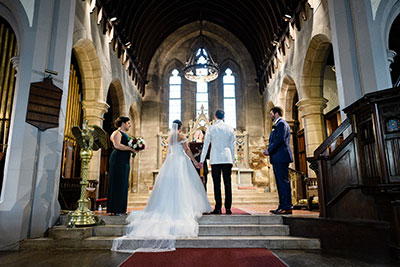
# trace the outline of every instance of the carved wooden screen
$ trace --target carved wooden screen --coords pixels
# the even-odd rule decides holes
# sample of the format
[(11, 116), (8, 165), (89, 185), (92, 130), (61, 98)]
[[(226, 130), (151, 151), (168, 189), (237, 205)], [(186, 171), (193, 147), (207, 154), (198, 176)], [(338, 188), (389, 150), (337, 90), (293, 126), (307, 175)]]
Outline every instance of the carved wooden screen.
[(0, 99), (1, 103), (0, 110), (0, 195), (3, 181), (5, 157), (7, 149), (11, 114), (13, 102), (15, 82), (15, 71), (10, 60), (14, 57), (17, 56), (18, 50), (16, 37), (11, 27), (4, 19), (0, 17)]
[(357, 113), (357, 127), (359, 131), (359, 144), (363, 152), (360, 155), (360, 160), (364, 168), (361, 169), (363, 176), (364, 183), (367, 185), (374, 185), (379, 183), (379, 174), (377, 154), (376, 147), (374, 129), (373, 120), (371, 114), (372, 112), (369, 106), (368, 107)]
[(64, 137), (63, 149), (62, 164), (62, 174), (61, 174), (63, 178), (73, 178), (80, 177), (80, 168), (79, 151), (79, 147), (72, 133), (72, 126), (81, 126), (82, 122), (82, 107), (81, 103), (82, 97), (80, 77), (78, 66), (74, 57), (73, 56), (72, 62), (70, 68), (69, 87), (68, 92), (67, 109), (65, 122)]
[[(394, 101), (391, 103), (385, 103), (380, 106), (380, 111), (382, 118), (383, 126), (384, 142), (386, 154), (386, 159), (388, 171), (388, 175), (389, 183), (400, 182), (400, 106), (399, 102)], [(398, 101), (400, 101), (400, 97), (397, 97)]]

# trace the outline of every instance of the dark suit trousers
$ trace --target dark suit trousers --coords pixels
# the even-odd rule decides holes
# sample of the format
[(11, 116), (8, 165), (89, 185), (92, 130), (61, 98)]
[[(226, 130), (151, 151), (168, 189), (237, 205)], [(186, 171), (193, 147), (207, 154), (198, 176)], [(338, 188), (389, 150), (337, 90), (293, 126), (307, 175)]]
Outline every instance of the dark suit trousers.
[(215, 207), (216, 210), (220, 210), (222, 206), (221, 191), (221, 171), (222, 173), (224, 182), (225, 196), (225, 209), (231, 209), (232, 201), (232, 197), (231, 176), (232, 164), (212, 164), (212, 175), (214, 187), (214, 197), (216, 202)]
[(277, 163), (273, 164), (273, 169), (275, 177), (278, 192), (279, 198), (279, 209), (292, 209), (291, 196), (291, 189), (289, 175), (288, 166), (290, 165), (287, 163)]
[[(208, 168), (207, 163), (205, 160), (203, 167), (203, 174), (205, 182), (204, 187), (206, 192), (207, 190), (207, 182)], [(200, 177), (200, 169), (196, 168), (196, 170)], [(198, 161), (200, 160), (195, 159)]]

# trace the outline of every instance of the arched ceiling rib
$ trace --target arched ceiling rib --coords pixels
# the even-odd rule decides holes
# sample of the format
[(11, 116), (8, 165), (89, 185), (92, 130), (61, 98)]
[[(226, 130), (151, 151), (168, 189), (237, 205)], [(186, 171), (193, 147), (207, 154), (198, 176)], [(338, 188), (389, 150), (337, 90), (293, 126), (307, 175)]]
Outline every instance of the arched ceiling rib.
[[(304, 11), (307, 0), (253, 0), (247, 1), (237, 0), (119, 0), (97, 0), (97, 7), (102, 6), (105, 17), (109, 20), (113, 17), (117, 17), (117, 22), (114, 26), (117, 39), (121, 46), (128, 42), (132, 44), (127, 51), (132, 63), (130, 68), (134, 78), (138, 80), (140, 90), (144, 95), (144, 87), (150, 62), (157, 49), (168, 36), (184, 25), (201, 20), (211, 22), (226, 29), (236, 36), (244, 45), (251, 55), (257, 71), (256, 75), (262, 92), (268, 81), (268, 74), (271, 70), (271, 64), (276, 50), (273, 44), (273, 40), (281, 42), (288, 30), (288, 23), (297, 24), (299, 28), (299, 13)], [(293, 19), (289, 21), (284, 20), (285, 13), (291, 15)]]

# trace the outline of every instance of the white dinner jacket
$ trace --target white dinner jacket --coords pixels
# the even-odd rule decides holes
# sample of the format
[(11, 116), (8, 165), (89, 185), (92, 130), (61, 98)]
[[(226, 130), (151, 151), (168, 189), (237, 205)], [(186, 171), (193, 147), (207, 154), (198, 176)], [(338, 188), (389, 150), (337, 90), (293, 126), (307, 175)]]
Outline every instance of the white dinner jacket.
[(206, 134), (200, 162), (204, 162), (210, 144), (211, 142), (210, 160), (210, 164), (234, 164), (235, 146), (235, 137), (233, 128), (221, 120), (217, 120), (215, 123), (208, 128)]

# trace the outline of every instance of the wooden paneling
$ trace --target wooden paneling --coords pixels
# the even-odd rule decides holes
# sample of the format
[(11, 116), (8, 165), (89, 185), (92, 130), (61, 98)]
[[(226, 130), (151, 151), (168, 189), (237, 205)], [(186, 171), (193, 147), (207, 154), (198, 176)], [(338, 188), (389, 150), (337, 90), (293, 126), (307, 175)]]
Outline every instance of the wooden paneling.
[(386, 142), (386, 150), (387, 154), (388, 164), (390, 179), (393, 182), (398, 181), (396, 182), (400, 182), (400, 139), (398, 138), (396, 139), (387, 139)]
[[(394, 223), (392, 228), (400, 231), (400, 224), (395, 223), (394, 203), (400, 199), (400, 94), (400, 87), (369, 93), (348, 107), (344, 109), (347, 118), (316, 150), (313, 157), (310, 161), (318, 176), (321, 216), (333, 218), (382, 220)], [(341, 135), (347, 137), (332, 153), (327, 153), (330, 146)]]

